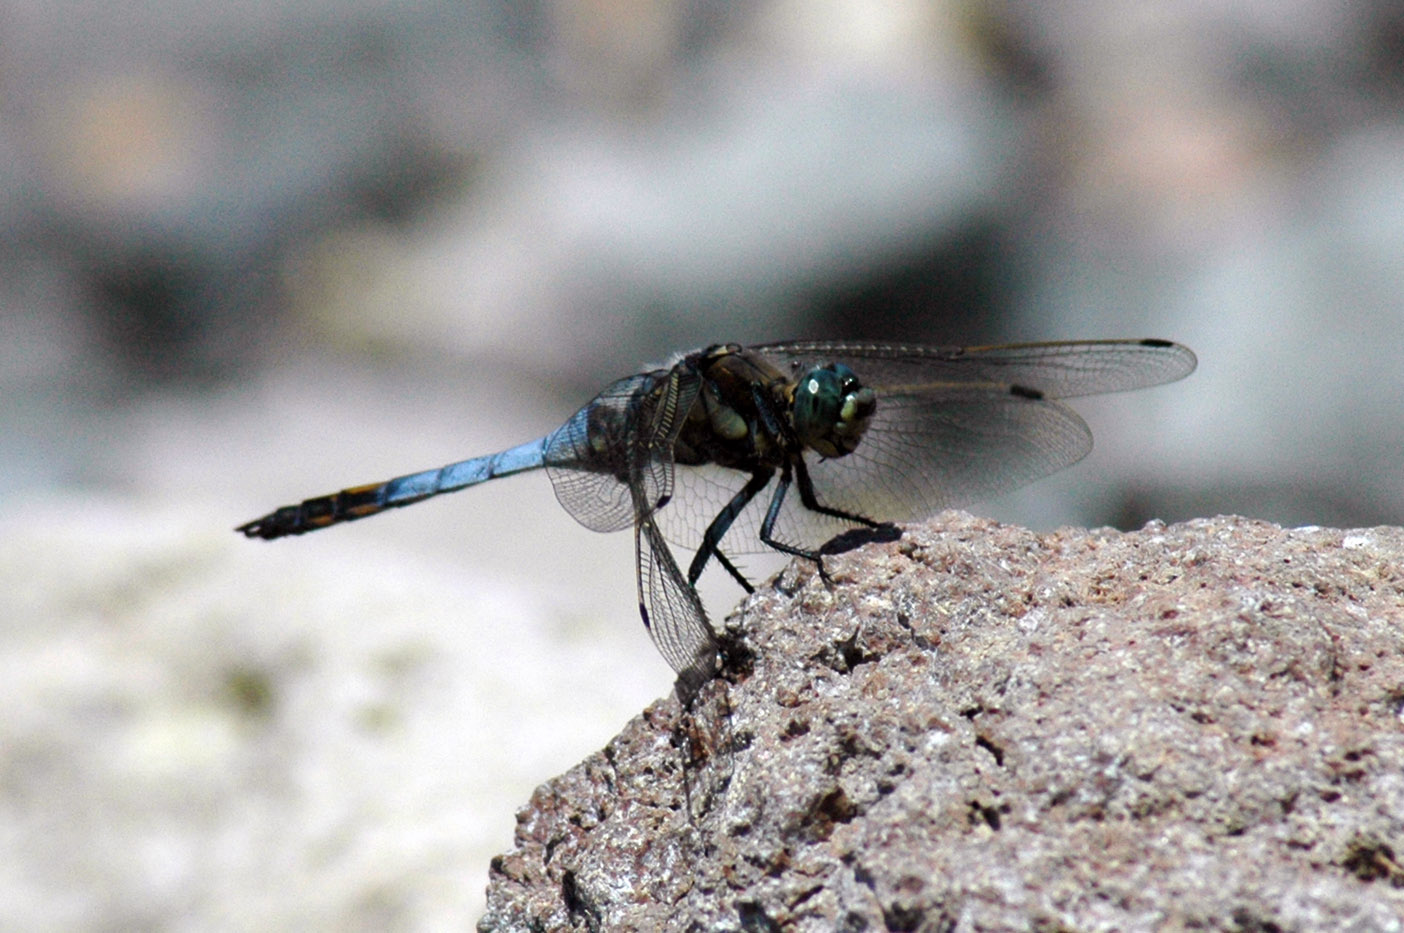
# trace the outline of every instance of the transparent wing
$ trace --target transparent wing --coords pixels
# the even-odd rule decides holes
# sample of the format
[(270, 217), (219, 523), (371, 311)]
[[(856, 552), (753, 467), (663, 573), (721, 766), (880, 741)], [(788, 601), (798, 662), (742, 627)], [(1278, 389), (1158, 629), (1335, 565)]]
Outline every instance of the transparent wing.
[[(806, 454), (806, 461), (819, 503), (879, 521), (902, 521), (984, 499), (1012, 490), (1078, 462), (1093, 448), (1091, 430), (1073, 410), (1053, 399), (1033, 399), (992, 388), (943, 385), (924, 392), (882, 396), (874, 421), (857, 450), (845, 457), (826, 460)], [(816, 526), (816, 515), (803, 507), (796, 492), (788, 495), (776, 536), (811, 548), (834, 534), (834, 526)]]
[(679, 695), (686, 703), (713, 674), (717, 653), (717, 646), (700, 599), (694, 588), (687, 583), (661, 533), (651, 517), (644, 517), (637, 523), (635, 531), (638, 590), (640, 614), (657, 648), (678, 676)]
[(694, 369), (680, 364), (671, 370), (641, 374), (617, 381), (600, 393), (547, 439), (544, 460), (558, 500), (583, 525), (597, 531), (614, 531), (633, 525), (635, 533), (638, 598), (642, 619), (660, 653), (678, 675), (680, 696), (689, 700), (713, 673), (718, 648), (697, 592), (686, 581), (652, 516), (673, 493), (673, 449), (679, 431), (701, 387)]
[(1191, 349), (1163, 339), (1135, 339), (1051, 342), (964, 347), (931, 347), (916, 345), (834, 341), (773, 343), (752, 348), (797, 377), (809, 368), (837, 361), (848, 364), (868, 386), (885, 386), (890, 392), (931, 383), (992, 383), (1032, 388), (1051, 398), (1067, 398), (1144, 388), (1178, 380), (1192, 373), (1198, 363)]
[(699, 388), (695, 372), (682, 366), (671, 370), (639, 374), (614, 382), (581, 409), (546, 440), (544, 462), (559, 503), (577, 520), (591, 530), (603, 532), (622, 530), (636, 521), (640, 507), (646, 515), (673, 494), (673, 443)]
[[(1073, 464), (1091, 450), (1091, 432), (1077, 414), (1055, 399), (1147, 387), (1184, 377), (1197, 365), (1193, 353), (1183, 346), (1159, 340), (1114, 340), (956, 348), (841, 342), (771, 344), (756, 348), (782, 371), (799, 376), (812, 367), (840, 361), (851, 367), (878, 395), (876, 414), (859, 447), (846, 457), (824, 460), (808, 452), (805, 457), (819, 503), (880, 521), (906, 520), (1007, 492)], [(677, 468), (678, 493), (658, 517), (669, 540), (695, 548), (705, 528), (749, 478), (734, 471), (705, 466)], [(798, 547), (815, 548), (851, 524), (805, 509), (795, 488), (790, 490), (778, 520), (776, 537)], [(738, 516), (721, 545), (730, 554), (765, 551), (758, 534), (774, 488), (773, 482)]]
[[(857, 450), (843, 458), (823, 459), (807, 452), (805, 459), (819, 503), (881, 522), (907, 520), (984, 499), (1019, 487), (1075, 463), (1092, 449), (1092, 435), (1086, 424), (1072, 409), (1054, 400), (1012, 395), (1007, 389), (983, 386), (931, 386), (922, 392), (880, 396), (874, 419)], [(746, 475), (714, 467), (678, 467), (678, 495), (658, 516), (667, 534), (679, 544), (695, 547), (707, 525), (745, 482)], [(815, 548), (852, 524), (804, 508), (797, 488), (790, 489), (780, 515), (775, 537), (798, 547)], [(758, 534), (775, 485), (774, 481), (742, 511), (721, 543), (724, 553), (767, 551)]]

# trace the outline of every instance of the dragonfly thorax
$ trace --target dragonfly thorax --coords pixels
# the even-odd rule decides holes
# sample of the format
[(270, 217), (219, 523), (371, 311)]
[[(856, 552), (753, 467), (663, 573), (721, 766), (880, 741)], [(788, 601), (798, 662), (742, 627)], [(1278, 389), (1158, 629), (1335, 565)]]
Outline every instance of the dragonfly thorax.
[(792, 423), (797, 437), (805, 445), (825, 457), (840, 457), (850, 453), (857, 448), (876, 408), (876, 396), (873, 390), (862, 385), (854, 371), (842, 364), (831, 364), (809, 370), (795, 387), (792, 409)]

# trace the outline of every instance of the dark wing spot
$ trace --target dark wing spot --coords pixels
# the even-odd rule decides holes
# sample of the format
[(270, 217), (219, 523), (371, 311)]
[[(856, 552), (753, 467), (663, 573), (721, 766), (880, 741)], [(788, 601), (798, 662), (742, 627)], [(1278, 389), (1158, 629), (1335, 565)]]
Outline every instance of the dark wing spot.
[(1159, 348), (1167, 348), (1175, 345), (1172, 341), (1155, 338), (1148, 338), (1140, 340), (1140, 345), (1148, 347)]
[(1044, 398), (1044, 393), (1036, 389), (1015, 384), (1010, 386), (1010, 394), (1015, 396), (1032, 400), (1040, 400)]

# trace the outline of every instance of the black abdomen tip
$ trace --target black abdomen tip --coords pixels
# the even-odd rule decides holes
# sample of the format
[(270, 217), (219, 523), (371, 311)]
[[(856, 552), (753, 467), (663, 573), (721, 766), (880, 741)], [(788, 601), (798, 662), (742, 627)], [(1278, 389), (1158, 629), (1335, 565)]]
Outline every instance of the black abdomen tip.
[(288, 506), (234, 529), (250, 538), (269, 540), (309, 530), (304, 524), (299, 506)]

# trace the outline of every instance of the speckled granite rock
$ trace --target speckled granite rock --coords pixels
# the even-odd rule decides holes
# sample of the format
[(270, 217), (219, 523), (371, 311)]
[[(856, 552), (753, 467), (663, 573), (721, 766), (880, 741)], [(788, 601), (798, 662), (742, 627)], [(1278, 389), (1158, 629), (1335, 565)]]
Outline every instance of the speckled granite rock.
[[(494, 860), (482, 930), (909, 931), (1039, 930), (1404, 931), (1404, 528), (1290, 530), (1234, 517), (1129, 532), (1068, 530), (1043, 535), (950, 512), (894, 541), (829, 559), (833, 587), (796, 564), (730, 619), (733, 668), (705, 690), (690, 725), (672, 699), (651, 706), (602, 752), (540, 788), (519, 815), (514, 850)], [(677, 738), (690, 733), (690, 821)]]

